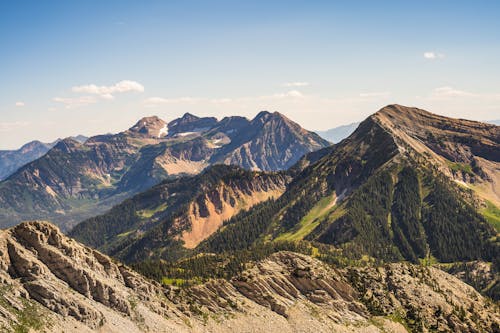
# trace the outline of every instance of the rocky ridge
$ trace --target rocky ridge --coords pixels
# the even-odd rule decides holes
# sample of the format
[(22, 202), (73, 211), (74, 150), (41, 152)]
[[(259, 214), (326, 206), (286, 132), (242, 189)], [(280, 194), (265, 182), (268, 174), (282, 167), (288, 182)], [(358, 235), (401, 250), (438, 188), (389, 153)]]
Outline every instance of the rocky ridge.
[(405, 328), (397, 320), (431, 329), (437, 327), (445, 331), (465, 332), (498, 330), (500, 320), (497, 307), (459, 280), (439, 270), (405, 264), (395, 264), (378, 268), (343, 270), (336, 270), (308, 256), (290, 252), (279, 252), (262, 261), (251, 265), (240, 275), (230, 280), (213, 280), (201, 285), (182, 289), (175, 287), (163, 287), (147, 280), (123, 265), (65, 236), (54, 226), (46, 222), (29, 222), (0, 233), (0, 283), (3, 292), (0, 296), (0, 326), (5, 330), (30, 329), (58, 332), (64, 330), (111, 332), (127, 331), (132, 332), (153, 331), (176, 332), (245, 332), (287, 330), (306, 332), (377, 332), (382, 331), (405, 332)]

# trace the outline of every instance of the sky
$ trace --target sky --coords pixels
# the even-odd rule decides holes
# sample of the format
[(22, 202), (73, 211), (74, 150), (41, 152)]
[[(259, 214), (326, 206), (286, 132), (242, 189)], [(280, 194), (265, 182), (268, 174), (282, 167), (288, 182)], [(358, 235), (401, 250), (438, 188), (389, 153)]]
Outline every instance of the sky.
[(34, 139), (50, 142), (57, 138), (81, 134), (88, 136), (125, 130), (143, 116), (156, 115), (169, 122), (187, 112), (202, 116), (240, 115), (252, 118), (261, 110), (279, 111), (309, 130), (322, 130), (362, 120), (385, 105), (395, 103), (418, 107), (447, 116), (478, 120), (500, 120), (500, 1), (425, 0), (415, 1), (313, 1), (259, 1), (199, 1), (191, 0), (173, 1), (102, 1), (47, 1), (0, 0), (0, 149), (14, 149)]

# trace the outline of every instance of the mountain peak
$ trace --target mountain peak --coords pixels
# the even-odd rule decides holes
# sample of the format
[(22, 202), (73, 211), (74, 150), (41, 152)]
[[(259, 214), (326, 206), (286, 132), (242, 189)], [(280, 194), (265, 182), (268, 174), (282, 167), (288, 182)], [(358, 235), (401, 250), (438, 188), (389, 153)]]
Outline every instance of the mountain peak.
[(181, 133), (190, 132), (195, 132), (204, 131), (209, 129), (216, 125), (218, 121), (215, 117), (199, 117), (194, 115), (190, 113), (186, 113), (180, 118), (178, 118), (172, 121), (168, 124), (169, 135), (173, 135)]
[(254, 121), (265, 121), (273, 114), (269, 112), (270, 111), (260, 111), (255, 117), (253, 120)]
[(254, 123), (264, 123), (272, 120), (277, 121), (281, 120), (286, 122), (290, 122), (288, 118), (282, 114), (276, 111), (271, 113), (272, 112), (266, 111), (260, 111), (252, 121)]
[(414, 107), (409, 107), (396, 104), (392, 104), (384, 107), (370, 117), (385, 127), (393, 130), (398, 129), (402, 129), (410, 133), (421, 132), (426, 132), (438, 130), (446, 132), (459, 132), (463, 133), (468, 132), (471, 134), (476, 131), (487, 132), (495, 132), (495, 125), (469, 120), (452, 118), (439, 115)]
[(415, 107), (410, 107), (397, 104), (391, 104), (382, 108), (377, 112), (373, 116), (380, 118), (386, 117), (400, 119), (404, 118), (423, 117), (440, 117), (429, 112)]
[(201, 118), (188, 112), (186, 112), (180, 119), (184, 121), (195, 121)]
[(137, 122), (134, 126), (129, 129), (129, 132), (138, 135), (152, 137), (160, 137), (166, 134), (166, 122), (156, 116), (150, 116), (148, 117), (144, 117)]

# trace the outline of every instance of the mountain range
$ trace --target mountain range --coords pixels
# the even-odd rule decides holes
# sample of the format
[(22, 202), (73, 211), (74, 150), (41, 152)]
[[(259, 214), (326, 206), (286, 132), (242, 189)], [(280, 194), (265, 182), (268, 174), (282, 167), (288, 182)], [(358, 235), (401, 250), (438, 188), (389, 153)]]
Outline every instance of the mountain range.
[(314, 133), (304, 130), (300, 126), (279, 113), (260, 112), (252, 121), (242, 117), (226, 117), (219, 121), (214, 118), (202, 118), (187, 114), (168, 123), (156, 117), (145, 117), (129, 129), (120, 133), (94, 136), (82, 143), (70, 138), (60, 141), (43, 156), (27, 164), (0, 183), (0, 226), (5, 227), (27, 219), (38, 218), (52, 220), (67, 229), (78, 221), (109, 209), (113, 205), (136, 193), (149, 188), (164, 179), (199, 173), (208, 166), (221, 163), (237, 165), (250, 170), (276, 170), (287, 169), (306, 153), (328, 146), (328, 142)]
[[(262, 186), (248, 185), (249, 176), (260, 184), (262, 175), (251, 175), (228, 168), (210, 169), (191, 181), (205, 183), (204, 178), (210, 179), (210, 186), (185, 185), (192, 191), (185, 198), (184, 205), (170, 203), (184, 193), (173, 183), (166, 182), (115, 207), (107, 213), (83, 222), (70, 233), (73, 237), (128, 262), (133, 262), (145, 257), (174, 260), (193, 251), (218, 252), (243, 250), (263, 241), (309, 241), (336, 246), (339, 257), (355, 260), (411, 261), (430, 260), (449, 262), (480, 259), (490, 261), (498, 255), (498, 245), (495, 240), (498, 215), (490, 207), (499, 207), (500, 131), (498, 126), (438, 116), (419, 109), (393, 105), (384, 108), (360, 124), (354, 133), (339, 144), (307, 155), (286, 173), (267, 176), (270, 185), (266, 197), (274, 199), (260, 203), (256, 201), (251, 209), (240, 212), (246, 200), (237, 205), (228, 194), (249, 187), (250, 196), (260, 197)], [(279, 177), (279, 191), (275, 194), (276, 182), (272, 177)], [(230, 214), (224, 214), (226, 207), (232, 208)], [(210, 232), (197, 232), (204, 228), (210, 228)], [(196, 242), (189, 238), (197, 235)]]
[[(500, 259), (500, 127), (492, 124), (444, 117), (416, 108), (390, 104), (362, 121), (353, 133), (333, 146), (278, 113), (261, 113), (251, 121), (243, 118), (199, 118), (189, 114), (168, 124), (156, 117), (145, 118), (121, 134), (90, 138), (84, 145), (65, 139), (44, 156), (19, 170), (50, 170), (51, 177), (62, 168), (60, 183), (69, 184), (87, 170), (106, 170), (103, 166), (112, 165), (116, 173), (109, 187), (95, 186), (95, 203), (81, 205), (89, 196), (70, 196), (75, 187), (65, 185), (74, 208), (91, 209), (65, 236), (55, 225), (40, 221), (26, 222), (0, 232), (0, 326), (17, 330), (37, 329), (118, 332), (122, 331), (211, 332), (297, 331), (304, 332), (418, 332), (437, 331), (470, 332), (499, 332)], [(0, 185), (0, 198), (10, 198), (7, 193), (40, 193), (22, 187), (20, 178), (17, 189), (11, 182), (17, 172)], [(93, 187), (80, 185), (81, 194)], [(42, 207), (35, 195), (29, 199)]]

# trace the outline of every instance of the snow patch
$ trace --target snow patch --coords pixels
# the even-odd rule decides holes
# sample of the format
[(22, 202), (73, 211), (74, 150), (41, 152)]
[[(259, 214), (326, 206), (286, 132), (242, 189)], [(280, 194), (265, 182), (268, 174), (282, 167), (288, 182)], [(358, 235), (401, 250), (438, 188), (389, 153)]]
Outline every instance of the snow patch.
[(223, 146), (224, 144), (222, 143), (222, 139), (215, 139), (211, 141), (211, 142), (215, 148), (219, 148)]
[(158, 136), (158, 138), (165, 136), (169, 135), (168, 134), (168, 126), (166, 125), (161, 129), (160, 130)]
[(199, 132), (180, 132), (182, 133), (177, 133), (176, 136), (180, 136), (182, 137), (191, 135), (195, 134), (199, 134)]

